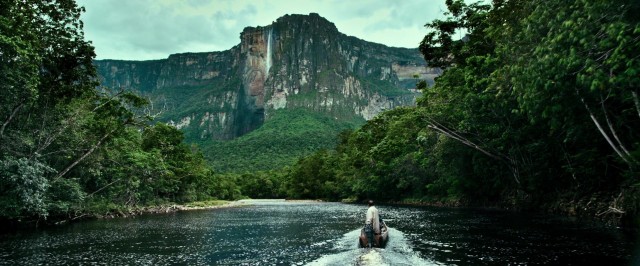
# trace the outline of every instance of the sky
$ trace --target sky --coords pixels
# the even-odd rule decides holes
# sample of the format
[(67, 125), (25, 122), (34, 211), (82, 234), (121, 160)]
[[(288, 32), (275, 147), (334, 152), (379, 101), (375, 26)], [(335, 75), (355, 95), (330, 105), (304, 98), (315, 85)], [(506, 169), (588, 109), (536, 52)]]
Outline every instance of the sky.
[(266, 26), (285, 14), (303, 14), (316, 13), (334, 23), (340, 32), (368, 41), (395, 47), (416, 48), (427, 32), (424, 25), (434, 19), (443, 18), (442, 14), (446, 9), (445, 0), (250, 0), (77, 0), (79, 6), (84, 6), (86, 11), (81, 18), (84, 23), (85, 38), (93, 43), (98, 59), (148, 60), (166, 58), (173, 53), (222, 51), (227, 50), (240, 43), (240, 32), (247, 26)]

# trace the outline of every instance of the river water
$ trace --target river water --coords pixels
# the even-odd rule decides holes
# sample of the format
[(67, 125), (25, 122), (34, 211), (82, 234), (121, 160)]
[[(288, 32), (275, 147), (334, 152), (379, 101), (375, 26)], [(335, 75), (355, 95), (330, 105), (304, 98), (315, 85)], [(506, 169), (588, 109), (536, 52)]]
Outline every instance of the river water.
[(640, 265), (638, 239), (632, 233), (591, 223), (579, 222), (566, 218), (488, 210), (393, 206), (378, 206), (379, 211), (391, 229), (389, 241), (385, 249), (358, 249), (357, 240), (367, 206), (335, 203), (256, 201), (251, 206), (140, 216), (136, 217), (87, 221), (60, 227), (0, 234), (0, 265), (63, 265), (74, 264), (97, 265), (319, 265), (592, 265)]

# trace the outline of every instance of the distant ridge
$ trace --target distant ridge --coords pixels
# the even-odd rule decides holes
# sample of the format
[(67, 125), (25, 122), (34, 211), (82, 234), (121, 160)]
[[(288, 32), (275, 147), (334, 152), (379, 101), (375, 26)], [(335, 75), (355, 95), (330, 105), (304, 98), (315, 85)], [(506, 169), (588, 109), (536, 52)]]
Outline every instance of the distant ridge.
[[(100, 60), (95, 61), (103, 86), (137, 91), (152, 100), (154, 109), (164, 109), (160, 120), (175, 126), (183, 131), (187, 140), (201, 146), (209, 159), (213, 161), (228, 154), (214, 154), (222, 141), (234, 140), (256, 130), (272, 120), (277, 115), (299, 110), (317, 117), (328, 117), (334, 134), (342, 129), (355, 126), (385, 110), (413, 104), (418, 93), (413, 89), (417, 81), (426, 80), (431, 83), (441, 70), (433, 68), (428, 68), (417, 49), (395, 48), (366, 41), (340, 33), (333, 23), (315, 13), (307, 15), (284, 15), (270, 25), (244, 28), (240, 35), (240, 43), (227, 51), (171, 54), (167, 59), (146, 61)], [(323, 144), (306, 151), (290, 151), (297, 156), (327, 146)], [(318, 142), (325, 143), (335, 138), (333, 133)], [(257, 147), (238, 147), (237, 149), (254, 149)]]

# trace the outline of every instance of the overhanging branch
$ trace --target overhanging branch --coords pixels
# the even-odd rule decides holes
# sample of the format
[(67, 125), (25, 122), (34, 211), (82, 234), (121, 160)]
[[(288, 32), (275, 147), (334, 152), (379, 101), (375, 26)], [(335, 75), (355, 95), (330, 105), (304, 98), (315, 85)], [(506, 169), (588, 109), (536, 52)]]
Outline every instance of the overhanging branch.
[(515, 180), (518, 185), (520, 184), (519, 176), (520, 176), (518, 167), (517, 166), (517, 161), (503, 154), (491, 152), (472, 141), (462, 136), (453, 130), (452, 130), (432, 119), (427, 119), (428, 124), (427, 127), (441, 133), (446, 136), (459, 142), (480, 152), (493, 159), (501, 162), (507, 165), (512, 173)]

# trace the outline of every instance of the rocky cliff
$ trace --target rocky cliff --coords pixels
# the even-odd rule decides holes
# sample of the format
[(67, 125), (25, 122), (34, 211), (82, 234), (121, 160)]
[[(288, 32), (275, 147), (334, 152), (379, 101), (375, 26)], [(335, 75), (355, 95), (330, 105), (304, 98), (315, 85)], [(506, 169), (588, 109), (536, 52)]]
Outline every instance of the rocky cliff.
[(303, 110), (325, 115), (337, 121), (362, 121), (372, 118), (382, 111), (399, 106), (413, 104), (418, 93), (414, 89), (415, 83), (421, 79), (431, 82), (439, 73), (438, 69), (428, 68), (417, 49), (394, 48), (366, 41), (340, 33), (334, 24), (314, 13), (307, 15), (286, 15), (267, 26), (247, 27), (240, 34), (240, 43), (229, 50), (220, 52), (175, 54), (164, 60), (140, 61), (99, 60), (95, 62), (103, 85), (115, 89), (119, 88), (138, 91), (152, 100), (154, 109), (163, 111), (161, 119), (185, 131), (188, 140), (200, 142), (233, 139), (253, 131), (272, 119), (278, 110)]

